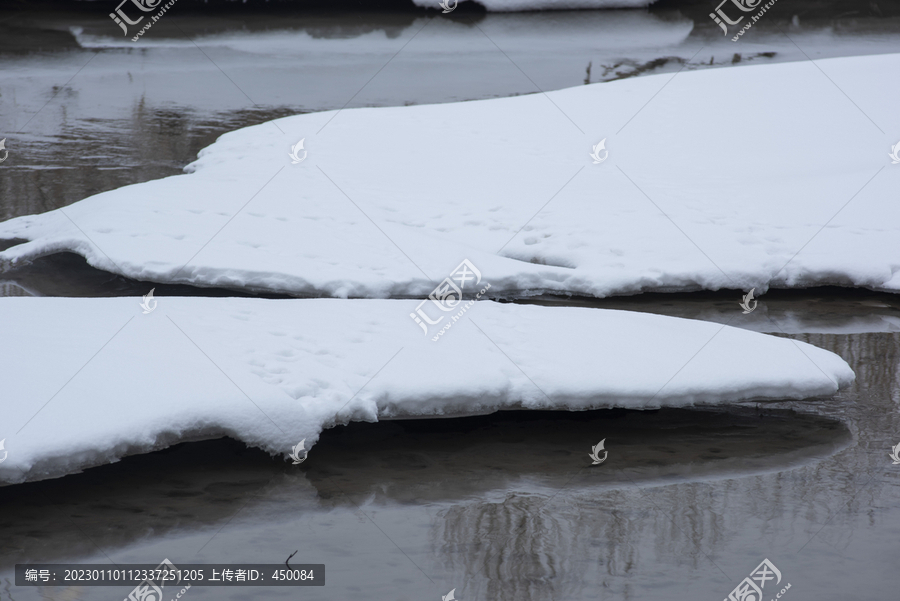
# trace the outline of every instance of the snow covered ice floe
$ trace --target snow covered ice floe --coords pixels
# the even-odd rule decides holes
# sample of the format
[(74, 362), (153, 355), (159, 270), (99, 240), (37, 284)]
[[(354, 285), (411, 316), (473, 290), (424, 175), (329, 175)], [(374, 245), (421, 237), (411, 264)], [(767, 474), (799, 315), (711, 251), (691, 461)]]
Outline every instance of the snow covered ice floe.
[[(887, 156), (893, 140), (878, 130), (900, 134), (900, 79), (885, 76), (900, 71), (900, 54), (697, 71), (637, 78), (518, 97), (438, 105), (343, 110), (293, 116), (224, 134), (180, 175), (101, 193), (60, 210), (0, 222), (0, 239), (28, 240), (0, 253), (0, 268), (49, 253), (71, 251), (84, 255), (92, 266), (140, 279), (335, 297), (423, 297), (465, 257), (477, 265), (498, 295), (525, 295), (546, 292), (601, 296), (659, 290), (790, 287), (832, 284), (900, 291), (900, 170)], [(609, 158), (594, 165), (590, 148), (605, 138)], [(289, 150), (304, 138), (305, 161), (292, 165)]]
[(311, 448), (324, 428), (349, 422), (420, 416), (441, 417), (488, 413), (505, 408), (578, 410), (607, 407), (646, 408), (732, 403), (748, 400), (798, 399), (831, 394), (854, 380), (852, 369), (837, 355), (807, 344), (711, 323), (623, 311), (533, 306), (478, 302), (435, 343), (408, 318), (419, 302), (404, 300), (284, 300), (160, 297), (154, 311), (144, 315), (136, 297), (97, 299), (45, 298), (0, 298), (4, 354), (0, 430), (9, 456), (0, 465), (0, 481), (15, 482), (54, 477), (183, 441), (228, 436), (283, 456), (303, 438)]

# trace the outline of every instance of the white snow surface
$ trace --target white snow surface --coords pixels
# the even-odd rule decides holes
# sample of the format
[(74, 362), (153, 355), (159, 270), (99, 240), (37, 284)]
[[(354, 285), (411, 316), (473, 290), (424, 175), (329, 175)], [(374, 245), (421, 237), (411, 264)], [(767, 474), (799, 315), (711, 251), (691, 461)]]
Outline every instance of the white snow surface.
[[(665, 74), (509, 98), (424, 106), (353, 109), (298, 115), (224, 134), (180, 175), (102, 193), (59, 210), (0, 223), (0, 239), (28, 240), (0, 253), (0, 268), (50, 253), (73, 250), (98, 268), (144, 280), (332, 297), (423, 297), (466, 257), (480, 269), (496, 296), (559, 293), (601, 297), (650, 291), (738, 288), (800, 287), (831, 284), (900, 291), (900, 169), (887, 155), (900, 136), (900, 77), (900, 53)], [(588, 153), (604, 139), (609, 159), (595, 165)], [(307, 156), (294, 165), (287, 153), (302, 138)]]
[(504, 408), (579, 410), (610, 407), (645, 408), (733, 403), (753, 399), (794, 399), (831, 394), (854, 380), (852, 369), (837, 355), (804, 343), (707, 322), (622, 311), (478, 302), (435, 343), (408, 318), (418, 303), (410, 300), (285, 300), (161, 297), (152, 313), (142, 313), (138, 298), (96, 299), (48, 298), (0, 298), (0, 331), (5, 349), (0, 427), (8, 456), (0, 465), (0, 481), (17, 482), (54, 477), (187, 440), (228, 436), (283, 456), (303, 438), (314, 461), (314, 444), (322, 429), (349, 422), (420, 416), (441, 417), (488, 413)]

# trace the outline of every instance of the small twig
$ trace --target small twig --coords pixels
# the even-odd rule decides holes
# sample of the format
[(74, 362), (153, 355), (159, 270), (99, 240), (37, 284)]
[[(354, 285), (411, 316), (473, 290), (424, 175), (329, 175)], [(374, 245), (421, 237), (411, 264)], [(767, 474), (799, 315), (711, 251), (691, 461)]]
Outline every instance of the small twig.
[(290, 569), (289, 563), (288, 563), (291, 558), (299, 551), (297, 550), (295, 550), (292, 554), (291, 553), (287, 559), (286, 558), (285, 564), (288, 569)]

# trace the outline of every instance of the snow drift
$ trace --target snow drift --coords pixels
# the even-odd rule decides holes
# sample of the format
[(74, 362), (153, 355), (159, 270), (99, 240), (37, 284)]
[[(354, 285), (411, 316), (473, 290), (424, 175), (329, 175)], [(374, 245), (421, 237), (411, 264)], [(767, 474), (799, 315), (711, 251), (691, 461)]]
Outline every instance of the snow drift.
[(754, 399), (795, 399), (830, 394), (853, 381), (854, 373), (839, 356), (807, 344), (705, 322), (611, 310), (527, 306), (478, 302), (435, 343), (409, 317), (418, 302), (382, 300), (277, 300), (162, 297), (153, 311), (144, 315), (137, 299), (0, 298), (0, 334), (8, 350), (3, 369), (2, 432), (8, 457), (0, 466), (0, 481), (17, 482), (57, 476), (179, 442), (227, 435), (275, 454), (286, 454), (303, 438), (309, 449), (324, 428), (353, 421), (422, 416), (442, 417), (486, 413), (506, 408), (582, 410), (609, 407), (644, 408), (730, 403)]

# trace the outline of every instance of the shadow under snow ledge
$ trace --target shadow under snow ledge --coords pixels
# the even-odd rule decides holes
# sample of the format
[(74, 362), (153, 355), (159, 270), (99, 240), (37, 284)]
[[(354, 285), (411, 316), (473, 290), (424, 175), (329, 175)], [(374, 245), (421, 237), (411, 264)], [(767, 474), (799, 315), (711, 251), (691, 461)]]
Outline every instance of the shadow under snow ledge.
[(843, 358), (812, 345), (712, 323), (624, 311), (476, 303), (435, 342), (410, 317), (420, 301), (378, 300), (284, 300), (160, 297), (152, 312), (143, 315), (139, 297), (106, 299), (0, 298), (7, 358), (3, 370), (2, 425), (8, 456), (0, 466), (0, 482), (21, 482), (56, 477), (182, 441), (226, 435), (273, 454), (285, 455), (303, 438), (309, 450), (324, 429), (349, 422), (405, 417), (444, 417), (485, 413), (511, 408), (573, 410), (619, 407), (637, 409), (807, 398), (832, 394), (852, 382), (855, 375)]
[[(176, 445), (162, 451), (128, 457), (119, 462), (70, 476), (0, 489), (6, 545), (0, 547), (0, 569), (24, 563), (91, 557), (98, 545), (117, 561), (126, 561), (121, 554), (159, 543), (176, 553), (193, 534), (220, 529), (240, 512), (239, 525), (285, 523), (284, 507), (291, 507), (288, 520), (362, 506), (372, 509), (403, 505), (427, 506), (450, 517), (448, 524), (440, 520), (430, 528), (460, 530), (459, 514), (505, 502), (520, 495), (540, 495), (549, 500), (562, 490), (576, 499), (598, 499), (603, 491), (758, 476), (816, 462), (847, 447), (854, 439), (844, 423), (814, 414), (731, 406), (727, 408), (663, 409), (656, 411), (604, 410), (573, 413), (552, 411), (509, 412), (452, 420), (407, 420), (378, 423), (357, 423), (323, 432), (310, 459), (298, 467), (227, 438)], [(597, 442), (599, 432), (608, 432), (609, 460), (593, 467), (585, 451)], [(90, 530), (89, 541), (80, 529)], [(65, 518), (77, 514), (79, 522)]]

